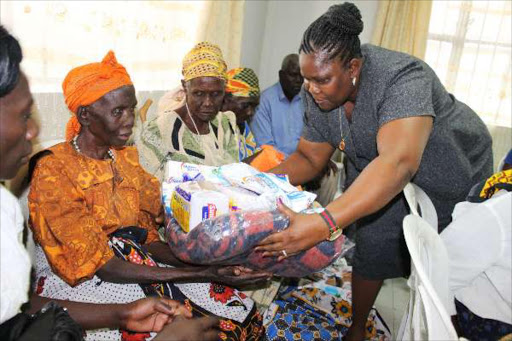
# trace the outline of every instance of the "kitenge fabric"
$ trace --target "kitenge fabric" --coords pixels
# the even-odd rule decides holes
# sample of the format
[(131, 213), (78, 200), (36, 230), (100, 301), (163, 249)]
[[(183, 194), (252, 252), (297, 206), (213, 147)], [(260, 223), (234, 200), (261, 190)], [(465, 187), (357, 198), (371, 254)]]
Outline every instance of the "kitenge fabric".
[(248, 123), (244, 121), (244, 130), (240, 132), (239, 155), (239, 161), (241, 161), (248, 157), (253, 155), (257, 150), (257, 145)]
[[(262, 331), (262, 318), (252, 301), (243, 294), (235, 289), (217, 283), (196, 283), (179, 285), (182, 289), (170, 282), (160, 282), (162, 283), (140, 284), (146, 296), (170, 297), (184, 304), (192, 313), (194, 317), (208, 316), (214, 314), (221, 318), (220, 328), (223, 340), (258, 340)], [(143, 229), (136, 227), (127, 227), (117, 231), (110, 237), (110, 245), (117, 257), (134, 264), (158, 267), (159, 265), (152, 259), (150, 254), (143, 250), (140, 245), (146, 237), (147, 232)]]
[(154, 119), (147, 121), (135, 130), (134, 141), (140, 154), (140, 163), (145, 170), (163, 182), (165, 174), (165, 165), (168, 160), (213, 166), (218, 166), (238, 161), (239, 155), (240, 133), (237, 127), (235, 114), (229, 111), (219, 112), (213, 120), (209, 122), (209, 133), (205, 135), (196, 135), (189, 129), (176, 111), (181, 107), (185, 106), (186, 95), (182, 88), (177, 88), (165, 94), (160, 101), (158, 114)]
[(259, 82), (257, 77), (253, 70), (249, 68), (242, 68), (230, 69), (227, 74), (227, 79), (226, 92), (230, 93), (234, 96), (239, 97), (257, 97), (260, 95)]
[[(263, 331), (262, 324), (262, 317), (253, 301), (244, 294), (235, 289), (215, 283), (185, 283), (175, 284), (170, 282), (146, 284), (117, 284), (103, 281), (95, 275), (92, 279), (73, 287), (70, 286), (53, 273), (40, 246), (36, 250), (36, 282), (35, 291), (38, 295), (50, 298), (82, 302), (107, 304), (122, 303), (129, 303), (147, 296), (167, 296), (184, 304), (192, 313), (196, 317), (212, 315), (219, 317), (221, 321), (220, 328), (223, 340), (258, 340)], [(110, 236), (109, 245), (117, 257), (133, 263), (149, 266), (167, 266), (154, 261), (150, 255), (142, 249), (140, 244), (129, 237), (126, 229), (120, 229), (114, 234)], [(136, 335), (124, 330), (99, 329), (87, 331), (86, 341), (103, 340), (127, 340), (137, 336), (140, 341), (149, 339), (154, 333), (140, 333)]]
[(512, 191), (512, 169), (498, 172), (486, 179), (481, 181), (472, 187), (466, 199), (467, 201), (476, 203), (483, 202), (490, 198), (500, 190)]
[(41, 245), (55, 273), (72, 286), (92, 278), (98, 269), (108, 262), (114, 255), (108, 244), (108, 235), (125, 226), (140, 226), (148, 231), (147, 243), (159, 240), (155, 218), (159, 216), (162, 209), (161, 205), (160, 184), (157, 179), (151, 176), (140, 166), (137, 150), (133, 147), (127, 147), (115, 150), (115, 161), (94, 159), (77, 152), (67, 141), (56, 145), (43, 152), (36, 162), (28, 198), (29, 203), (31, 228), (34, 233), (34, 239)]
[[(342, 340), (352, 322), (352, 296), (351, 283), (352, 267), (347, 265), (344, 258), (339, 258), (335, 263), (320, 272), (299, 280), (291, 281), (282, 286), (277, 298), (269, 308), (264, 316), (265, 335), (267, 340), (275, 341), (302, 340)], [(370, 312), (366, 326), (366, 340), (391, 340), (391, 333), (374, 307)]]
[(226, 71), (227, 67), (222, 55), (220, 48), (216, 45), (208, 42), (202, 42), (195, 45), (187, 54), (184, 58), (182, 64), (182, 74), (185, 81), (200, 77), (213, 77), (226, 80)]
[(509, 192), (512, 188), (512, 168), (495, 174), (488, 179), (485, 183), (480, 193), (480, 197), (487, 199), (489, 198), (501, 189), (507, 189)]

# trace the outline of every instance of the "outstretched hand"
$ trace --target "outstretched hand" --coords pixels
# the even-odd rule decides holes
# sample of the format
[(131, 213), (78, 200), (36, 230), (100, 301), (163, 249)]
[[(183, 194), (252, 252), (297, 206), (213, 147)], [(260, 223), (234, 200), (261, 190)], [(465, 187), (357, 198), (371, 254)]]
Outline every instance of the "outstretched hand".
[(288, 216), (290, 220), (290, 226), (285, 230), (280, 232), (274, 233), (262, 240), (255, 250), (263, 253), (263, 257), (278, 257), (278, 262), (289, 256), (294, 255), (302, 251), (307, 250), (328, 238), (329, 234), (329, 229), (318, 214), (299, 214), (279, 202), (278, 207), (280, 212)]
[(256, 284), (264, 282), (268, 280), (272, 277), (272, 273), (267, 272), (263, 271), (257, 271), (241, 266), (227, 266), (223, 267), (209, 267), (212, 274), (212, 281), (232, 286), (249, 285)]
[(177, 316), (182, 316), (186, 318), (191, 318), (192, 316), (191, 312), (183, 305), (176, 301), (170, 299), (164, 298), (148, 297), (150, 298), (144, 298), (125, 305), (120, 317), (121, 323), (121, 327), (124, 329), (139, 332), (158, 332), (162, 330), (164, 326), (172, 321)]

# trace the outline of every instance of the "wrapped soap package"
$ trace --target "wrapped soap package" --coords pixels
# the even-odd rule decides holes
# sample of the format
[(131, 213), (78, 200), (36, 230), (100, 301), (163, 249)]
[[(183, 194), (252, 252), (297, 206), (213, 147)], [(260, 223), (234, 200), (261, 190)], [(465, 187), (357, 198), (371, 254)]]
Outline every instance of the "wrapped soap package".
[(211, 219), (221, 215), (229, 213), (229, 199), (227, 195), (215, 190), (206, 182), (187, 182), (176, 187), (172, 195), (171, 204), (171, 208), (175, 219), (185, 232), (188, 232), (204, 220)]
[(333, 242), (325, 241), (310, 249), (289, 257), (279, 262), (275, 257), (263, 258), (260, 252), (255, 252), (254, 247), (263, 239), (272, 233), (281, 231), (287, 228), (289, 224), (288, 217), (276, 211), (239, 211), (204, 221), (186, 234), (174, 219), (169, 220), (166, 227), (166, 239), (175, 256), (185, 262), (200, 265), (243, 265), (253, 269), (270, 271), (276, 275), (286, 277), (302, 277), (320, 270), (327, 266), (353, 246), (353, 243), (347, 241), (343, 235)]

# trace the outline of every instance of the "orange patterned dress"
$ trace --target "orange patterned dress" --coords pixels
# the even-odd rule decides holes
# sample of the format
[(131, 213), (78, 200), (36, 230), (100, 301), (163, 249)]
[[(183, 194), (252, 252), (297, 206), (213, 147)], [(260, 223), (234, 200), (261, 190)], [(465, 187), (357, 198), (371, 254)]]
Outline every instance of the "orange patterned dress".
[[(49, 155), (41, 156), (34, 170), (29, 197), (31, 227), (38, 245), (36, 249), (36, 294), (49, 298), (94, 303), (128, 303), (146, 296), (140, 284), (132, 283), (121, 284), (102, 281), (95, 273), (115, 255), (112, 247), (116, 247), (109, 235), (123, 227), (138, 226), (148, 230), (146, 245), (159, 239), (154, 219), (161, 211), (160, 186), (158, 180), (144, 171), (139, 164), (137, 150), (130, 146), (115, 151), (115, 161), (91, 159), (75, 151), (69, 143), (61, 143), (49, 149)], [(215, 315), (221, 318), (221, 339), (226, 340), (258, 340), (263, 331), (261, 318), (253, 301), (238, 290), (212, 283), (177, 283), (165, 282), (164, 286), (168, 289), (168, 296), (187, 305), (195, 316)], [(86, 340), (129, 340), (126, 331), (118, 330), (99, 329), (87, 332)], [(140, 340), (150, 339), (150, 334), (138, 334)]]
[(127, 147), (114, 151), (116, 160), (95, 160), (75, 151), (69, 143), (61, 143), (49, 149), (51, 154), (43, 157), (39, 160), (33, 175), (29, 197), (30, 220), (35, 239), (41, 246), (54, 272), (70, 285), (74, 286), (93, 277), (96, 271), (115, 255), (108, 244), (109, 234), (124, 226), (139, 226), (148, 229), (147, 244), (159, 239), (154, 218), (160, 213), (161, 207), (160, 188), (158, 180), (145, 172), (138, 162), (138, 153), (134, 147)]

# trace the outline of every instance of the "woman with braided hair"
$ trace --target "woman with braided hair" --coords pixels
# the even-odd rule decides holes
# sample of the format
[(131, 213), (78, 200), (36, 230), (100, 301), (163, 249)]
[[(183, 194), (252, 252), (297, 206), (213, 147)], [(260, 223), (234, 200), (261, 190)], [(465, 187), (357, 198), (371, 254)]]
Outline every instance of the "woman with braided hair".
[(358, 35), (363, 31), (363, 24), (359, 10), (354, 4), (345, 3), (333, 6), (309, 26), (304, 34), (299, 51), (301, 72), (304, 77), (303, 101), (305, 105), (306, 124), (296, 152), (272, 171), (287, 174), (293, 184), (302, 184), (314, 178), (325, 166), (337, 147), (344, 152), (348, 160), (346, 190), (339, 198), (328, 205), (323, 213), (315, 215), (296, 214), (284, 207), (280, 209), (292, 217), (289, 229), (267, 237), (258, 248), (267, 256), (283, 258), (309, 248), (326, 239), (333, 240), (347, 227), (355, 225), (356, 252), (353, 261), (353, 320), (345, 340), (363, 339), (366, 319), (384, 279), (406, 276), (410, 268), (410, 260), (402, 233), (402, 221), (408, 210), (402, 191), (409, 181), (423, 188), (435, 205), (438, 214), (440, 231), (449, 223), (454, 205), (463, 200), (473, 184), (489, 176), (492, 172), (491, 137), (486, 127), (474, 111), (447, 92), (432, 69), (424, 62), (412, 56), (371, 45), (361, 45)]

